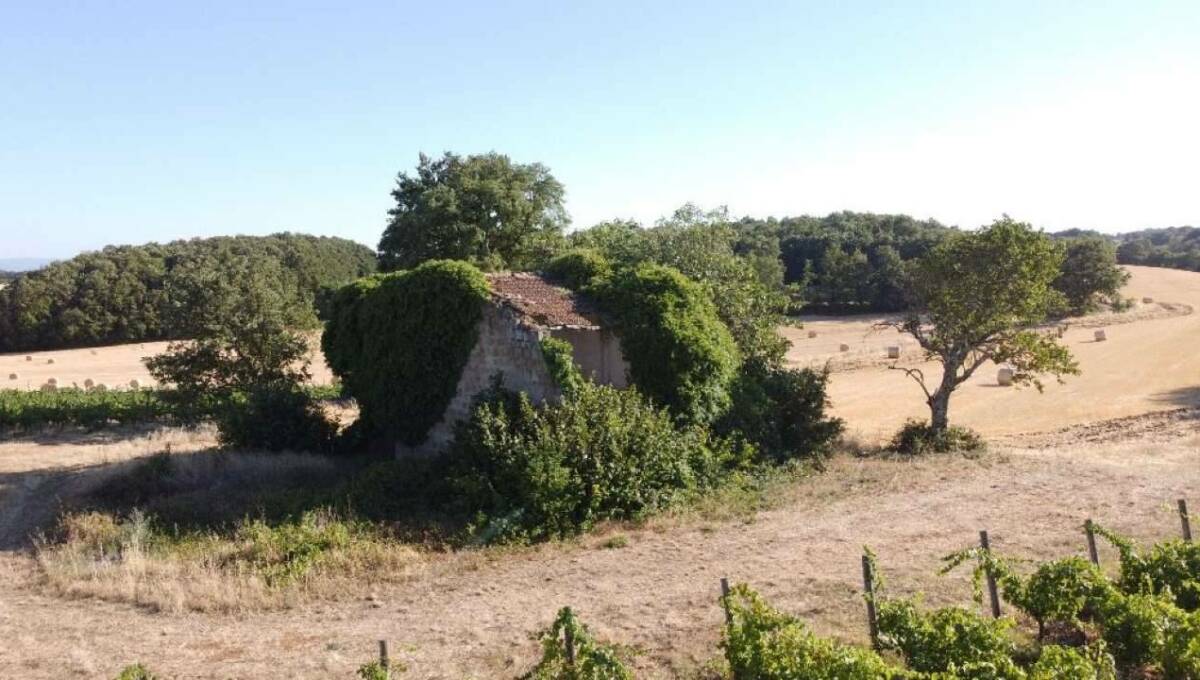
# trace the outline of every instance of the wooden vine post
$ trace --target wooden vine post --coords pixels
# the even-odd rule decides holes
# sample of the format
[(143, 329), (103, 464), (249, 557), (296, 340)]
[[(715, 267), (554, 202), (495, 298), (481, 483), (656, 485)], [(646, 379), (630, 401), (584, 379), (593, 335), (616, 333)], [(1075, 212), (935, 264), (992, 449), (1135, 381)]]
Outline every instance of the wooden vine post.
[(1085, 521), (1084, 527), (1086, 536), (1089, 559), (1093, 565), (1099, 565), (1099, 560), (1093, 521), (1090, 518)]
[[(996, 580), (994, 574), (990, 568), (986, 568), (985, 571), (988, 590), (990, 599), (991, 611), (994, 618), (1000, 618), (1001, 614), (1000, 602)], [(983, 551), (990, 557), (990, 544), (988, 534), (985, 529), (980, 532), (980, 545)]]
[(389, 669), (390, 663), (388, 649), (388, 645), (386, 640), (378, 640), (379, 650), (379, 662), (382, 669), (387, 670)]
[(576, 659), (573, 628), (570, 624), (564, 627), (564, 643), (566, 660), (568, 667), (574, 667)]
[(733, 624), (732, 614), (729, 605), (730, 588), (727, 578), (723, 577), (720, 580), (721, 591), (722, 595), (722, 605), (724, 612), (727, 627)]
[(862, 557), (862, 569), (868, 624), (872, 648), (878, 651), (879, 647), (879, 635), (877, 615), (875, 600), (874, 584), (875, 580), (872, 561), (869, 555), (865, 554)]
[(1181, 521), (1181, 525), (1183, 540), (1187, 542), (1193, 541), (1186, 499), (1178, 499), (1178, 507)]

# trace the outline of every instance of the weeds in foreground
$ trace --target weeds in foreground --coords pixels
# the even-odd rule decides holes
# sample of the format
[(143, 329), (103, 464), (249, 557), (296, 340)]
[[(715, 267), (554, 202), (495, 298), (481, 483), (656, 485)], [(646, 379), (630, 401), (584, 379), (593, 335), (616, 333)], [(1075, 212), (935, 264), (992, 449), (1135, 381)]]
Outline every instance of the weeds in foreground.
[(58, 542), (38, 541), (35, 555), (49, 587), (63, 595), (94, 597), (137, 604), (156, 610), (234, 612), (283, 606), (298, 592), (318, 596), (335, 595), (343, 589), (359, 590), (366, 583), (403, 578), (422, 562), (416, 550), (391, 540), (379, 527), (342, 517), (328, 510), (316, 510), (273, 526), (261, 520), (244, 520), (230, 532), (175, 533), (158, 526), (146, 516), (136, 511), (125, 517), (95, 511), (66, 515), (60, 520)]

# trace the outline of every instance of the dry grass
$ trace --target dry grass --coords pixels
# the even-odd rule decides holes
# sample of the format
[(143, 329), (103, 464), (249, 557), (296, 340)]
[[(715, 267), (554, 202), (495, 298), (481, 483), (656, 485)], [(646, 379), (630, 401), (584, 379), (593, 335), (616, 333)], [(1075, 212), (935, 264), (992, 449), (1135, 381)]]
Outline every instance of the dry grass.
[[(107, 462), (96, 466), (78, 465), (30, 476), (37, 484), (18, 483), (16, 493), (5, 494), (4, 514), (11, 521), (25, 518), (25, 527), (12, 526), (9, 533), (28, 532), (60, 512), (60, 517), (35, 543), (34, 554), (44, 587), (57, 595), (129, 603), (164, 612), (242, 613), (280, 608), (315, 599), (337, 599), (371, 584), (405, 579), (422, 567), (421, 552), (392, 539), (384, 528), (351, 521), (319, 508), (323, 493), (340, 483), (352, 469), (320, 455), (230, 452), (199, 448), (204, 441), (168, 431), (151, 433), (125, 444), (95, 443), (85, 450)], [(172, 453), (173, 446), (190, 444), (194, 450)]]
[(39, 541), (35, 553), (46, 587), (57, 595), (73, 598), (92, 598), (138, 605), (157, 612), (245, 613), (286, 607), (310, 599), (336, 599), (379, 583), (387, 583), (410, 577), (423, 563), (417, 551), (328, 514), (318, 513), (309, 521), (272, 528), (258, 521), (246, 521), (229, 535), (212, 533), (174, 538), (159, 531), (139, 512), (122, 521), (110, 514), (92, 512), (67, 515), (62, 522), (63, 539), (58, 542)]
[[(0, 598), (13, 614), (0, 607), (0, 634), (9, 642), (0, 653), (0, 677), (53, 677), (62, 664), (61, 640), (70, 640), (84, 675), (110, 676), (124, 664), (140, 659), (168, 676), (258, 677), (348, 678), (381, 638), (394, 641), (393, 652), (419, 677), (510, 677), (529, 667), (539, 650), (528, 634), (544, 626), (562, 605), (571, 605), (599, 637), (643, 650), (636, 660), (638, 677), (691, 677), (716, 651), (722, 616), (716, 600), (718, 578), (749, 582), (784, 610), (802, 617), (818, 632), (863, 641), (859, 556), (864, 543), (875, 549), (894, 593), (924, 592), (930, 604), (970, 603), (971, 588), (965, 572), (939, 578), (940, 556), (973, 543), (980, 528), (990, 529), (995, 548), (1020, 557), (1048, 558), (1083, 552), (1079, 525), (1086, 516), (1142, 541), (1177, 536), (1178, 522), (1169, 503), (1200, 485), (1200, 444), (1191, 421), (1173, 421), (1117, 442), (1097, 442), (1068, 431), (1033, 447), (1013, 442), (974, 458), (946, 455), (907, 460), (838, 455), (823, 473), (765, 485), (748, 512), (697, 511), (649, 521), (644, 527), (622, 526), (573, 542), (518, 549), (425, 553), (389, 565), (347, 551), (351, 566), (331, 560), (329, 572), (275, 591), (260, 581), (242, 580), (227, 565), (190, 560), (178, 549), (168, 561), (143, 544), (147, 560), (132, 556), (112, 570), (91, 551), (65, 590), (47, 589), (42, 566), (22, 558), (0, 556)], [(138, 607), (64, 599), (63, 594), (146, 604)], [(210, 602), (211, 610), (194, 612), (187, 602)], [(1104, 545), (1100, 559), (1111, 566), (1116, 556)], [(222, 547), (245, 560), (246, 546)], [(335, 572), (365, 570), (345, 580)]]

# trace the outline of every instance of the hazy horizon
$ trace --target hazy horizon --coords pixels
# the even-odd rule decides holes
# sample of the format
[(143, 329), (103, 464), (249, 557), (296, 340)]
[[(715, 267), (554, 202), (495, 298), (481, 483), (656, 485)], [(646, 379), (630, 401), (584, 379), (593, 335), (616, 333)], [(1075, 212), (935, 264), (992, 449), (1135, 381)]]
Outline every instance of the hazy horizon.
[(3, 257), (63, 258), (109, 245), (228, 234), (291, 231), (345, 237), (373, 247), (382, 233), (396, 172), (413, 170), (419, 154), (503, 152), (518, 162), (543, 162), (567, 188), (566, 206), (577, 229), (614, 217), (650, 223), (686, 202), (755, 217), (826, 214), (841, 210), (901, 214), (973, 229), (1005, 213), (1051, 232), (1080, 227), (1109, 233), (1200, 223), (1193, 185), (1200, 148), (1200, 4), (1176, 1), (1081, 9), (1040, 3), (790, 5), (701, 3), (680, 8), (642, 3), (396, 5), (372, 2), (343, 8), (222, 2), (193, 7), (151, 3), (63, 8), (27, 4), (9, 9), (0, 63), (5, 105), (0, 108), (0, 246)]

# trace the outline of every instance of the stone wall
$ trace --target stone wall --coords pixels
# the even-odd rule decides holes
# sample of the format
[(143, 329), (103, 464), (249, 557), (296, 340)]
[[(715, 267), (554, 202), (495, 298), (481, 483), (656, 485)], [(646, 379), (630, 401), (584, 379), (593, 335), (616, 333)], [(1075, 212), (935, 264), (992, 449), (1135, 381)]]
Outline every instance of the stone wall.
[(628, 365), (621, 351), (619, 340), (611, 331), (600, 329), (561, 328), (550, 331), (551, 336), (567, 341), (572, 345), (574, 362), (583, 374), (599, 384), (606, 384), (622, 389), (628, 386)]
[(539, 329), (525, 325), (507, 308), (491, 304), (486, 304), (479, 325), (479, 338), (471, 353), (460, 377), (455, 393), (442, 420), (430, 430), (425, 443), (417, 447), (409, 447), (396, 443), (396, 453), (398, 457), (436, 454), (452, 441), (454, 424), (468, 417), (475, 395), (489, 387), (493, 375), (501, 374), (507, 388), (528, 393), (535, 404), (550, 399), (561, 399), (561, 393), (550, 374), (541, 351)]

